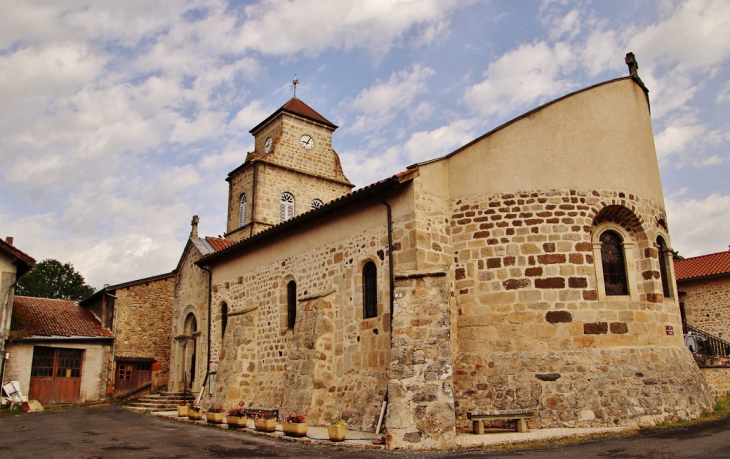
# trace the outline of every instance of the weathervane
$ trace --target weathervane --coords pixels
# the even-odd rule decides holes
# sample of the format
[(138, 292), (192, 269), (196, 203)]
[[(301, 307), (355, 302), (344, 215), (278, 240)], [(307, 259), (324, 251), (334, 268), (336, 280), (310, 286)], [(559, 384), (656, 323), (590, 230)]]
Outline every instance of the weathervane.
[(293, 87), (294, 91), (294, 96), (296, 99), (296, 94), (297, 86), (300, 84), (298, 79), (297, 78), (296, 73), (291, 87)]

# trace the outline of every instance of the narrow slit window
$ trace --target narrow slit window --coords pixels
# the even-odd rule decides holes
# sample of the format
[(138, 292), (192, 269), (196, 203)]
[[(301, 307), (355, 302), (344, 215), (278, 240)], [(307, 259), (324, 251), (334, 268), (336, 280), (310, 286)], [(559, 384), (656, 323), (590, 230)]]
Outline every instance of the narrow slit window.
[(296, 321), (296, 284), (294, 281), (290, 281), (287, 285), (287, 325), (289, 329), (294, 329)]
[(227, 326), (228, 318), (228, 308), (227, 303), (223, 302), (221, 306), (221, 335), (222, 339), (224, 337)]
[(373, 262), (368, 262), (363, 269), (363, 305), (364, 317), (365, 319), (375, 317), (377, 316), (377, 268)]
[(668, 275), (667, 262), (668, 254), (669, 252), (667, 248), (664, 239), (658, 236), (657, 241), (658, 255), (661, 281), (663, 289), (663, 293), (664, 297), (670, 297), (670, 292)]
[(607, 231), (600, 235), (601, 249), (601, 259), (603, 271), (606, 296), (628, 295), (628, 288), (622, 238), (615, 232), (611, 231)]
[(247, 197), (245, 193), (244, 192), (241, 196), (239, 206), (239, 227), (243, 227), (246, 223), (247, 211)]

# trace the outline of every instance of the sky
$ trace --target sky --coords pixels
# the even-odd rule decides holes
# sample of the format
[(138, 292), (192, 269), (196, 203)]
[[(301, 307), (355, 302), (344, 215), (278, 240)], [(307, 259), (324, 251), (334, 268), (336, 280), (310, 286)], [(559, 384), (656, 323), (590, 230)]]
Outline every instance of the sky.
[(95, 288), (168, 272), (176, 267), (189, 234), (191, 216), (200, 215), (200, 235), (219, 236), (225, 232), (228, 172), (242, 164), (254, 141), (248, 131), (289, 100), (295, 73), (300, 82), (296, 96), (339, 127), (332, 138), (347, 177), (359, 188), (404, 170), (410, 164), (441, 156), (541, 104), (592, 84), (629, 75), (623, 57), (630, 51), (636, 54), (640, 76), (650, 90), (654, 133), (673, 248), (686, 257), (729, 250), (730, 213), (730, 0), (497, 1), (479, 0), (264, 0), (260, 1), (176, 0), (3, 0), (0, 7), (0, 237), (14, 236), (14, 245), (39, 261), (48, 258), (71, 263)]

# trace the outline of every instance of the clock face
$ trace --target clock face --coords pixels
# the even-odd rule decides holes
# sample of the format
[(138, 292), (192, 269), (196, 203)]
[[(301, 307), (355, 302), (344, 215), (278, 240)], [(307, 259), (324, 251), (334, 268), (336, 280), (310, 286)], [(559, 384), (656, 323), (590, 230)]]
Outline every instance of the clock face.
[(272, 137), (268, 137), (265, 142), (264, 147), (264, 153), (267, 154), (270, 152), (273, 144), (273, 140)]
[(308, 150), (310, 150), (315, 146), (314, 141), (310, 135), (305, 134), (301, 136), (300, 142), (302, 147)]

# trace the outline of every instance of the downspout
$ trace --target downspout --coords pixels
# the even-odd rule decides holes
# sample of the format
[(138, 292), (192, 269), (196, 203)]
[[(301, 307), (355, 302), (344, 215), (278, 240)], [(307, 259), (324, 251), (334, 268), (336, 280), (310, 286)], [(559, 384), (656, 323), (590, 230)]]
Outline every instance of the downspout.
[[(207, 344), (206, 367), (206, 372), (201, 387), (201, 396), (206, 384), (210, 373), (211, 347), (211, 330), (212, 312), (211, 308), (212, 296), (212, 274), (211, 270), (203, 266), (199, 267), (208, 273), (208, 317)], [(201, 402), (198, 398), (197, 403)]]
[(389, 300), (390, 312), (391, 332), (392, 328), (394, 305), (394, 273), (392, 252), (393, 248), (392, 212), (391, 207), (385, 200), (374, 194), (375, 197), (385, 206), (387, 210), (388, 244), (389, 274), (389, 284), (390, 296)]
[(117, 332), (118, 306), (118, 297), (109, 293), (105, 290), (104, 292), (106, 296), (112, 297), (115, 301), (113, 302), (114, 308), (114, 326), (113, 335), (114, 339), (112, 343), (112, 351), (110, 356), (109, 375), (109, 388), (108, 395), (113, 395), (115, 381), (114, 374), (114, 361), (116, 344)]
[[(374, 192), (374, 196), (386, 207), (387, 213), (388, 251), (389, 273), (389, 292), (390, 322), (390, 326), (389, 327), (391, 336), (392, 338), (392, 329), (394, 309), (394, 272), (393, 265), (394, 265), (392, 252), (393, 248), (392, 212), (391, 205), (383, 199), (378, 196)], [(380, 430), (388, 401), (388, 392), (386, 387), (386, 392), (384, 398), (375, 434), (378, 435)], [(392, 349), (392, 339), (390, 340), (390, 346)]]

